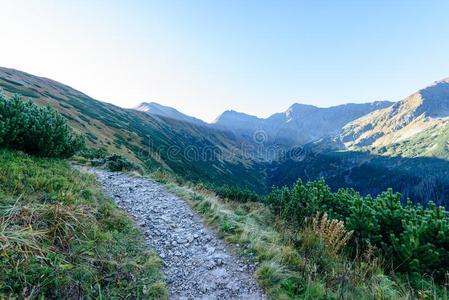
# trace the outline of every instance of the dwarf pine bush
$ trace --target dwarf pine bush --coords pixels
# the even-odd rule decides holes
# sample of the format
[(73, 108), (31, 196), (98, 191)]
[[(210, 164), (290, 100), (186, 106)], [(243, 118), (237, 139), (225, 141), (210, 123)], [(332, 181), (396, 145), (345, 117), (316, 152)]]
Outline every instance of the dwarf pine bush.
[(42, 157), (51, 157), (66, 158), (71, 156), (83, 146), (84, 142), (82, 138), (74, 133), (68, 125), (66, 119), (52, 108), (46, 107), (40, 107), (29, 101), (22, 101), (18, 95), (14, 96), (9, 99), (0, 94), (0, 146), (24, 151), (30, 154)]
[(366, 249), (370, 244), (377, 249), (377, 253), (383, 257), (386, 265), (393, 271), (405, 274), (412, 280), (416, 278), (418, 283), (422, 275), (428, 275), (440, 282), (444, 282), (449, 272), (449, 218), (446, 210), (431, 203), (426, 207), (401, 204), (401, 195), (390, 190), (379, 195), (375, 198), (368, 196), (364, 197), (350, 189), (342, 189), (333, 193), (323, 180), (304, 183), (299, 179), (293, 187), (276, 188), (265, 198), (265, 202), (277, 216), (295, 226), (301, 227), (305, 225), (307, 219), (313, 218), (318, 213), (324, 214), (330, 219), (344, 222), (345, 230), (353, 233), (349, 245), (352, 245), (353, 253)]
[(322, 215), (318, 212), (315, 216), (311, 218), (307, 225), (308, 225), (307, 229), (311, 231), (323, 241), (326, 247), (332, 254), (336, 254), (341, 251), (343, 247), (347, 244), (353, 233), (353, 231), (348, 231), (345, 229), (344, 222), (336, 220), (337, 219), (332, 220), (328, 219), (327, 213), (322, 214)]
[(210, 189), (214, 191), (217, 195), (223, 198), (243, 203), (250, 202), (256, 202), (260, 201), (260, 196), (256, 193), (255, 192), (248, 189), (249, 188), (242, 189), (236, 186), (225, 185), (223, 186), (211, 186)]

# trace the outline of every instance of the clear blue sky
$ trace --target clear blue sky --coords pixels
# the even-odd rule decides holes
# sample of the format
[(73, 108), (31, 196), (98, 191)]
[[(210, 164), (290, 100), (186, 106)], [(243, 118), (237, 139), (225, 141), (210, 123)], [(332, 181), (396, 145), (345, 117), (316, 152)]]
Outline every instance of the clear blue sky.
[(284, 110), (294, 102), (298, 102), (327, 106), (348, 102), (363, 102), (384, 99), (398, 100), (436, 80), (449, 76), (449, 1), (381, 1), (280, 1), (216, 0), (176, 1), (20, 1), (0, 0), (0, 26), (1, 30), (0, 65), (15, 68), (57, 80), (72, 86), (98, 99), (129, 108), (142, 101), (154, 101), (177, 108), (184, 112), (210, 121), (225, 109), (234, 109), (261, 116)]

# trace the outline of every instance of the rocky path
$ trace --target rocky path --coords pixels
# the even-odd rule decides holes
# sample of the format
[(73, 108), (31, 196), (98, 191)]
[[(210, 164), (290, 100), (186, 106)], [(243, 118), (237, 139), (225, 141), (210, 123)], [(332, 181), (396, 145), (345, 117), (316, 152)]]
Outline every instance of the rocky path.
[(130, 177), (124, 174), (93, 169), (90, 171), (96, 175), (106, 193), (115, 200), (117, 204), (131, 215), (144, 232), (148, 244), (157, 251), (164, 262), (163, 270), (165, 274), (171, 299), (265, 299), (253, 276), (252, 268), (230, 252), (226, 245), (210, 230), (203, 224), (201, 220), (185, 201), (166, 191), (164, 187), (157, 183), (146, 179)]

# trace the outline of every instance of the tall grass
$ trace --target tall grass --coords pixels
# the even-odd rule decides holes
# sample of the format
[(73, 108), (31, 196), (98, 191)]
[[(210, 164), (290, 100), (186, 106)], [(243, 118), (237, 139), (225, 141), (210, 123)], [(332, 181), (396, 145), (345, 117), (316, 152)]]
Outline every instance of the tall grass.
[(71, 169), (67, 163), (59, 160), (34, 158), (27, 155), (0, 149), (0, 270), (0, 298), (47, 298), (70, 299), (88, 298), (117, 299), (167, 299), (167, 292), (159, 270), (161, 263), (157, 255), (147, 249), (142, 235), (127, 216), (122, 212), (108, 199), (103, 196), (93, 176), (80, 173)]

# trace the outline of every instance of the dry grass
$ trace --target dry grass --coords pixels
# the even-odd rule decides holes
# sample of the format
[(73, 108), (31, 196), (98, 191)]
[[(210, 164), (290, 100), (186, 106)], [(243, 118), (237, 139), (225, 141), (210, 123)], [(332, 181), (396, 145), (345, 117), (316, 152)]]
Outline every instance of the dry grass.
[(328, 219), (327, 213), (321, 214), (317, 212), (316, 216), (310, 219), (306, 219), (306, 226), (305, 230), (309, 230), (323, 241), (327, 249), (333, 254), (337, 254), (345, 247), (347, 243), (350, 239), (354, 231), (347, 231), (344, 226), (344, 222), (337, 220), (332, 220)]

